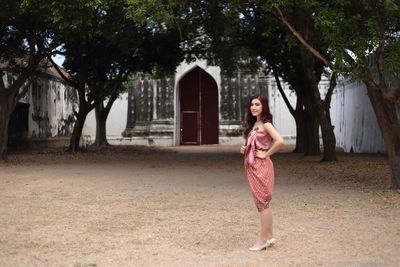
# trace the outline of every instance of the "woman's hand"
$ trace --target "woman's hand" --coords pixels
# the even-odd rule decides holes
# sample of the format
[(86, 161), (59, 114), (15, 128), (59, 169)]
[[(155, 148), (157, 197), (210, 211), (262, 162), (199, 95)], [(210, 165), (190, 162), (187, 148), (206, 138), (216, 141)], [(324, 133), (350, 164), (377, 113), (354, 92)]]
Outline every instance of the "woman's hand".
[(246, 146), (241, 146), (240, 151), (241, 154), (244, 154), (246, 149)]
[(267, 151), (261, 150), (257, 150), (256, 148), (255, 153), (255, 157), (257, 157), (263, 159), (267, 158), (268, 156)]

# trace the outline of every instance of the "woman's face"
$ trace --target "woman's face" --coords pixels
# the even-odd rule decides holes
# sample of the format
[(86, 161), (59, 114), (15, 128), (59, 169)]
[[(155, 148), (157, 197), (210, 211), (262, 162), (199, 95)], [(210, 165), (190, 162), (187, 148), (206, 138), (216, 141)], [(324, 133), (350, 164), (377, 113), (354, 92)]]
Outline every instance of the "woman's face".
[(252, 115), (256, 117), (260, 115), (262, 111), (262, 105), (259, 99), (256, 98), (251, 101), (250, 112), (251, 110)]

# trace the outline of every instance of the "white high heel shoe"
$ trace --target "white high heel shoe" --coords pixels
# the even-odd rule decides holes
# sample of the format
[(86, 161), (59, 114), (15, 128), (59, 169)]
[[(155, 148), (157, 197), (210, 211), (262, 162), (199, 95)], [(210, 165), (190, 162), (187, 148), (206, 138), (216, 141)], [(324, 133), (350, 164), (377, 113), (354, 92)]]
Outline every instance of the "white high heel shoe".
[(265, 249), (269, 247), (271, 247), (276, 243), (276, 239), (275, 238), (271, 238), (271, 239), (266, 241), (266, 242), (263, 246), (259, 247), (257, 247), (253, 246), (248, 249), (250, 251), (260, 251)]

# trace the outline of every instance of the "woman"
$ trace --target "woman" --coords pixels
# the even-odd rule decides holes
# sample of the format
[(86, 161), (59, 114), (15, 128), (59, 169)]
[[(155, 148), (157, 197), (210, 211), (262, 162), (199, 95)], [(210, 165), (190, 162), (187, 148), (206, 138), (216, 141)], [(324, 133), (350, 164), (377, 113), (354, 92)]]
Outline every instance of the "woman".
[(253, 96), (250, 100), (248, 107), (247, 121), (248, 127), (245, 131), (246, 145), (241, 147), (240, 152), (245, 155), (245, 170), (249, 185), (251, 189), (256, 206), (260, 214), (261, 222), (261, 230), (259, 240), (253, 246), (248, 249), (251, 251), (259, 251), (273, 245), (276, 241), (273, 237), (272, 224), (272, 212), (269, 203), (272, 198), (272, 194), (274, 183), (274, 169), (270, 156), (279, 150), (284, 143), (283, 139), (272, 124), (272, 116), (269, 110), (267, 97), (261, 94)]

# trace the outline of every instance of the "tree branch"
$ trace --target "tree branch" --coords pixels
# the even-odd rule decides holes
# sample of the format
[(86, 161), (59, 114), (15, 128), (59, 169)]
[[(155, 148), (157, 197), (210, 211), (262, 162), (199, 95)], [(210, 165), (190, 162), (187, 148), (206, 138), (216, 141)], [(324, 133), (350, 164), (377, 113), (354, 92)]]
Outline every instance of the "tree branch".
[(56, 49), (55, 50), (51, 50), (53, 51), (51, 55), (64, 55), (65, 57), (66, 53), (65, 51), (61, 51)]
[(118, 90), (121, 85), (122, 82), (126, 80), (126, 79), (130, 73), (129, 69), (124, 72), (122, 72), (118, 73), (115, 84), (108, 102), (105, 108), (106, 114), (108, 114), (113, 104), (118, 97), (120, 92)]
[(173, 17), (173, 19), (177, 26), (181, 42), (183, 39), (180, 26), (173, 13), (172, 4), (171, 6), (171, 2), (172, 1), (168, 0), (169, 5), (172, 17)]
[(335, 88), (337, 83), (336, 82), (336, 73), (332, 73), (330, 80), (329, 88), (325, 98), (324, 103), (325, 109), (331, 108), (330, 107), (331, 99), (334, 89)]
[(379, 28), (380, 42), (376, 52), (376, 63), (378, 68), (379, 82), (379, 87), (382, 88), (386, 88), (385, 83), (385, 71), (384, 69), (382, 57), (384, 52), (385, 32), (385, 28), (380, 15), (379, 9), (375, 6), (374, 7), (375, 14), (379, 25)]
[(14, 100), (14, 107), (11, 109), (13, 110), (20, 99), (25, 95), (29, 88), (32, 84), (35, 77), (36, 76), (32, 75), (31, 78), (28, 79), (28, 81), (24, 86), (22, 90), (15, 95)]
[(295, 116), (295, 112), (293, 108), (288, 100), (288, 99), (281, 85), (278, 74), (277, 73), (274, 66), (272, 66), (274, 76), (278, 89), (282, 96), (284, 100), (284, 101), (288, 108), (290, 112), (293, 116)]
[(0, 92), (1, 92), (5, 91), (6, 87), (5, 89), (5, 85), (3, 77), (4, 74), (8, 74), (5, 72), (4, 73), (1, 69), (0, 73), (1, 77), (0, 78), (1, 79), (0, 82)]
[[(89, 91), (89, 92), (87, 96), (87, 103), (98, 102), (98, 101), (101, 97), (101, 92), (105, 91), (103, 90), (99, 90), (99, 87), (96, 82), (93, 86), (88, 85)], [(97, 94), (95, 93), (96, 89), (96, 87), (98, 92)], [(103, 88), (104, 90), (104, 85)]]
[(18, 93), (19, 88), (21, 88), (26, 81), (35, 73), (37, 65), (32, 65), (35, 63), (29, 63), (29, 64), (25, 69), (22, 74), (18, 76), (17, 80), (11, 85), (7, 88), (10, 90), (10, 94), (14, 95)]
[(41, 9), (37, 12), (35, 23), (32, 35), (30, 36), (29, 49), (29, 62), (33, 62), (33, 65), (37, 65), (40, 62), (41, 58), (37, 61), (39, 62), (35, 62), (35, 46), (37, 43), (37, 37), (38, 39), (37, 33), (39, 21), (39, 19), (41, 16)]
[(113, 104), (118, 97), (119, 96), (118, 87), (119, 86), (115, 86), (115, 87), (110, 97), (104, 110), (106, 113), (107, 114), (108, 114)]
[(325, 65), (333, 69), (332, 65), (330, 64), (328, 60), (317, 51), (310, 45), (306, 42), (302, 36), (297, 32), (285, 18), (282, 12), (279, 7), (280, 6), (274, 5), (275, 10), (278, 12), (280, 20), (286, 25), (293, 34), (306, 48), (310, 50), (310, 52), (316, 56), (318, 58), (325, 63)]
[(97, 99), (95, 100), (90, 104), (88, 106), (89, 109), (88, 110), (89, 112), (95, 108), (99, 102)]

